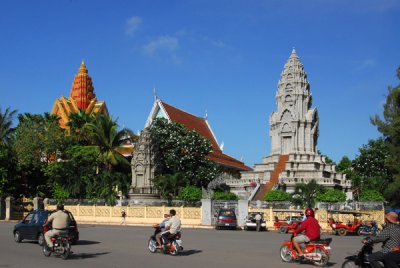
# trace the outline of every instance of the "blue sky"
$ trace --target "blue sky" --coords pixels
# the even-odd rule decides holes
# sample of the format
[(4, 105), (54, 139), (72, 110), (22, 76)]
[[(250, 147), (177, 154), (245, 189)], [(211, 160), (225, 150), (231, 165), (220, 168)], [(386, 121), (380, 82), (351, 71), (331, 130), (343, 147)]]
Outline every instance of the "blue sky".
[(281, 72), (294, 46), (307, 72), (313, 96), (313, 106), (319, 110), (320, 123), (319, 150), (337, 162), (345, 155), (353, 159), (362, 145), (380, 135), (370, 123), (369, 116), (381, 113), (388, 85), (399, 85), (395, 72), (400, 63), (400, 16), (400, 1), (394, 0), (339, 0), (245, 1), (223, 0), (142, 1), (36, 0), (32, 1), (2, 0), (0, 4), (0, 107), (16, 109), (21, 113), (49, 113), (56, 98), (69, 95), (73, 79), (83, 58), (93, 80), (97, 99), (105, 101), (112, 116), (118, 119), (118, 123), (137, 132), (143, 128), (154, 102), (153, 87), (163, 101), (201, 117), (206, 114), (219, 143), (224, 142), (224, 152), (252, 166), (270, 153), (269, 115), (276, 110), (275, 95)]

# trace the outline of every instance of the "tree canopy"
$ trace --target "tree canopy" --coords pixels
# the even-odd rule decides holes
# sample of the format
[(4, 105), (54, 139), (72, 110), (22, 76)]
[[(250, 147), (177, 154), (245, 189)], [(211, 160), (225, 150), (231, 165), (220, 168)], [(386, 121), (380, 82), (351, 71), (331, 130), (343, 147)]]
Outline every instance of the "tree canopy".
[[(154, 121), (150, 130), (151, 139), (155, 155), (155, 159), (158, 170), (161, 176), (155, 177), (155, 185), (163, 185), (163, 189), (165, 189), (166, 182), (159, 181), (168, 178), (172, 179), (176, 174), (180, 174), (181, 181), (175, 183), (171, 182), (173, 184), (177, 184), (178, 189), (187, 185), (195, 186), (199, 188), (206, 187), (210, 181), (216, 177), (219, 172), (218, 166), (206, 157), (212, 152), (212, 147), (209, 140), (201, 136), (195, 130), (189, 131), (184, 125), (174, 122), (168, 122), (166, 119), (160, 118)], [(166, 177), (167, 174), (172, 175)]]
[[(383, 118), (377, 115), (370, 118), (373, 125), (377, 126), (379, 132), (381, 132), (388, 150), (388, 156), (385, 162), (385, 165), (393, 175), (393, 180), (390, 181), (385, 192), (386, 198), (394, 205), (400, 205), (400, 84), (394, 87), (389, 86), (385, 104), (384, 105)], [(400, 80), (400, 66), (397, 70), (397, 76)]]

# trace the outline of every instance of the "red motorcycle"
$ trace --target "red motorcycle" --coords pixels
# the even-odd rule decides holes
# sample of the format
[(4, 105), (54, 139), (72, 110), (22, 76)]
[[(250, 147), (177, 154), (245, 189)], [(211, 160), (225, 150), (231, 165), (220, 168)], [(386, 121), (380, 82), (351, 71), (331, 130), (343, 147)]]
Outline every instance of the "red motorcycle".
[[(67, 234), (69, 233), (61, 235), (55, 235), (57, 236), (50, 238), (53, 243), (53, 247), (49, 248), (46, 242), (47, 241), (44, 241), (43, 248), (43, 252), (44, 256), (48, 257), (52, 254), (53, 254), (57, 255), (62, 257), (61, 258), (65, 260), (66, 259), (72, 254), (71, 247), (72, 237)], [(44, 228), (44, 233), (46, 233), (49, 229), (46, 225)]]
[[(310, 262), (315, 265), (322, 267), (326, 266), (329, 260), (331, 247), (329, 246), (332, 241), (332, 238), (328, 238), (326, 239), (321, 239), (308, 242), (304, 244), (303, 253), (303, 260)], [(280, 254), (282, 261), (287, 262), (292, 262), (298, 259), (298, 254), (296, 250), (293, 245), (292, 240), (294, 236), (291, 236), (291, 239), (288, 241), (284, 241), (282, 246), (280, 249)]]
[[(161, 251), (165, 254), (170, 254), (174, 256), (178, 255), (183, 249), (182, 244), (181, 236), (181, 232), (176, 233), (178, 234), (168, 236), (165, 242), (162, 238), (161, 241), (162, 245), (161, 246)], [(148, 248), (151, 253), (153, 253), (157, 252), (157, 246), (158, 244), (156, 240), (156, 235), (162, 230), (158, 227), (155, 227), (155, 230), (154, 235), (151, 236), (148, 243)]]

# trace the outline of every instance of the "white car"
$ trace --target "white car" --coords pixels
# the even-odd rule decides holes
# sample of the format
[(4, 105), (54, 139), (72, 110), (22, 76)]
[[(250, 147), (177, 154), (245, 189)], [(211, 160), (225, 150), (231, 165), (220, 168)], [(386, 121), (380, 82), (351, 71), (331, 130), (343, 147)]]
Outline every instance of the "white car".
[(255, 231), (257, 226), (255, 216), (258, 214), (262, 215), (261, 216), (261, 223), (260, 230), (268, 231), (267, 230), (266, 223), (264, 219), (264, 213), (262, 212), (250, 212), (246, 218), (245, 224), (244, 227), (245, 230), (251, 230), (254, 229)]

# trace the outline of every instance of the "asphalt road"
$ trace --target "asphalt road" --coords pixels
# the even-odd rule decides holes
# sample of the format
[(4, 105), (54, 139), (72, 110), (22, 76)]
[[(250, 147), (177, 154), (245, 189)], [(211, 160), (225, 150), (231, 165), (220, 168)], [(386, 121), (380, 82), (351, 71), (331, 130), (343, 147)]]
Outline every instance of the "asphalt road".
[[(182, 237), (184, 249), (180, 256), (172, 256), (159, 253), (151, 254), (147, 248), (148, 239), (154, 230), (150, 227), (121, 226), (79, 225), (80, 237), (78, 244), (72, 246), (73, 254), (70, 259), (64, 260), (58, 257), (45, 257), (37, 243), (30, 241), (14, 242), (12, 232), (15, 223), (5, 222), (0, 222), (0, 267), (38, 267), (42, 268), (65, 267), (71, 268), (86, 267), (111, 268), (138, 267), (142, 268), (149, 267), (175, 268), (182, 267), (188, 268), (213, 267), (223, 268), (227, 267), (232, 268), (239, 267), (243, 268), (256, 267), (311, 267), (311, 264), (284, 263), (280, 260), (279, 251), (282, 242), (290, 236), (272, 232), (237, 231), (206, 229), (183, 229)], [(328, 267), (341, 267), (344, 257), (356, 251), (360, 248), (361, 237), (353, 236), (341, 237), (324, 234), (324, 237), (333, 237), (331, 258)]]

